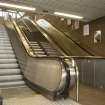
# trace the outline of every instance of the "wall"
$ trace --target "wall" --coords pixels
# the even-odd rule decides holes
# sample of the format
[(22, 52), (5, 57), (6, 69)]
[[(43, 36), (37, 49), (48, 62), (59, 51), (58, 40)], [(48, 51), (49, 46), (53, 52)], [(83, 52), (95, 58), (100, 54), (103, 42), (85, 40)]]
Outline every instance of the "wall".
[[(47, 20), (53, 25), (57, 28), (65, 33), (75, 41), (82, 47), (87, 50), (91, 53), (96, 56), (104, 56), (105, 58), (105, 28), (104, 30), (105, 24), (105, 17), (103, 17), (101, 18), (88, 23), (82, 22), (80, 22), (80, 28), (76, 30), (73, 30), (72, 28), (72, 24), (74, 24), (74, 22), (72, 19), (72, 23), (69, 27), (67, 24), (67, 19), (66, 19), (63, 21), (59, 20), (62, 19), (56, 16), (46, 15), (37, 15), (36, 18), (36, 20), (40, 18), (43, 18)], [(101, 43), (94, 43), (94, 32), (98, 30), (101, 30), (102, 32), (102, 39)], [(88, 36), (83, 36), (83, 25), (85, 24), (89, 24), (90, 26), (90, 35)]]

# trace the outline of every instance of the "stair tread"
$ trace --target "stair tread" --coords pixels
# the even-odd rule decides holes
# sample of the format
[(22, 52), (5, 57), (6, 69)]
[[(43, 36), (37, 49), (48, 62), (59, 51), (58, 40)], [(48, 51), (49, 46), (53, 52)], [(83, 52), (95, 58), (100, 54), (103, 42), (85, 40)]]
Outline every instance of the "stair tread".
[(16, 63), (12, 64), (0, 64), (0, 69), (1, 69), (5, 68), (3, 69), (10, 68), (12, 69), (13, 68), (18, 68), (20, 66)]
[(18, 74), (16, 75), (6, 75), (0, 76), (0, 82), (12, 81), (16, 81), (24, 79), (23, 78), (23, 76)]
[(5, 27), (3, 27), (1, 28), (0, 26), (0, 88), (10, 88), (16, 86), (14, 87), (20, 86), (24, 86), (25, 84), (25, 82), (23, 80), (23, 74), (22, 76), (21, 71), (17, 62), (17, 60), (11, 44), (8, 34), (5, 29)]
[(18, 60), (11, 58), (13, 59), (0, 59), (0, 63), (16, 63), (17, 61)]
[(12, 73), (13, 74), (14, 73), (18, 73), (16, 74), (21, 73), (20, 69), (0, 69), (0, 75), (3, 74), (8, 74)]
[(9, 88), (14, 87), (25, 86), (25, 82), (22, 80), (20, 81), (12, 81), (4, 82), (0, 83), (0, 88)]

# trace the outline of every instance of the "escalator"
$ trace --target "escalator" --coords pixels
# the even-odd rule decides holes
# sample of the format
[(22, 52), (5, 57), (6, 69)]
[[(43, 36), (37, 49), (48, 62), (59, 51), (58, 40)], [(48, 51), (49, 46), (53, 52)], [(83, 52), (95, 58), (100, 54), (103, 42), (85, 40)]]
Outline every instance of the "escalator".
[[(24, 18), (27, 23), (30, 27), (36, 26), (41, 32), (47, 34), (47, 38), (48, 37), (54, 41), (54, 43), (56, 43), (59, 47), (60, 48), (69, 56), (80, 57), (90, 57), (94, 56), (93, 53), (89, 52), (86, 50), (82, 48), (75, 42), (71, 39), (66, 36), (65, 35), (65, 34), (58, 30), (48, 22), (47, 21), (43, 19), (39, 19), (36, 23), (28, 18)], [(29, 20), (30, 22), (30, 23), (28, 22)]]
[[(13, 54), (16, 54), (14, 55), (15, 61), (15, 67), (12, 68), (18, 70), (18, 73), (15, 73), (20, 76), (17, 78), (18, 76), (15, 76), (17, 82), (18, 80), (21, 81), (21, 85), (25, 85), (25, 84), (37, 92), (42, 94), (48, 98), (54, 100), (60, 99), (63, 98), (68, 98), (69, 96), (69, 90), (75, 86), (76, 84), (77, 86), (77, 101), (78, 99), (78, 70), (75, 62), (73, 58), (65, 56), (66, 54), (54, 44), (52, 40), (48, 40), (36, 27), (35, 32), (31, 32), (29, 28), (21, 21), (20, 20), (18, 21), (17, 22), (11, 19), (7, 21), (5, 21), (5, 23), (6, 29), (8, 33), (11, 43), (12, 46), (14, 50)], [(13, 80), (16, 84), (14, 77)], [(12, 73), (8, 74), (11, 75)], [(20, 77), (21, 75), (21, 79)]]

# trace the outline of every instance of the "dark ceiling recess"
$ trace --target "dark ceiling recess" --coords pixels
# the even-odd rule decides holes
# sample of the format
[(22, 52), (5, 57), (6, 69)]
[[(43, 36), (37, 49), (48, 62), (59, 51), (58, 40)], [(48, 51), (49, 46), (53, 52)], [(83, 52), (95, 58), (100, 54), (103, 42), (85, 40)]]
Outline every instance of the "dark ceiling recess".
[(46, 10), (43, 10), (44, 13), (48, 13), (50, 11)]

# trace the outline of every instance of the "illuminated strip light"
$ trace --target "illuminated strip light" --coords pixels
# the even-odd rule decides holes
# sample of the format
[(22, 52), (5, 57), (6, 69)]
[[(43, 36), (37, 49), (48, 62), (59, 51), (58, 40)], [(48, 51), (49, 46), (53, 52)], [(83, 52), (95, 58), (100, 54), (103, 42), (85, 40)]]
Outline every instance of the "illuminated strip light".
[(25, 10), (34, 11), (37, 9), (35, 8), (24, 6), (17, 5), (5, 3), (0, 2), (0, 6), (8, 7), (12, 8), (21, 9)]
[(83, 19), (85, 17), (75, 15), (69, 14), (58, 12), (54, 12), (55, 15), (63, 16), (76, 19)]

